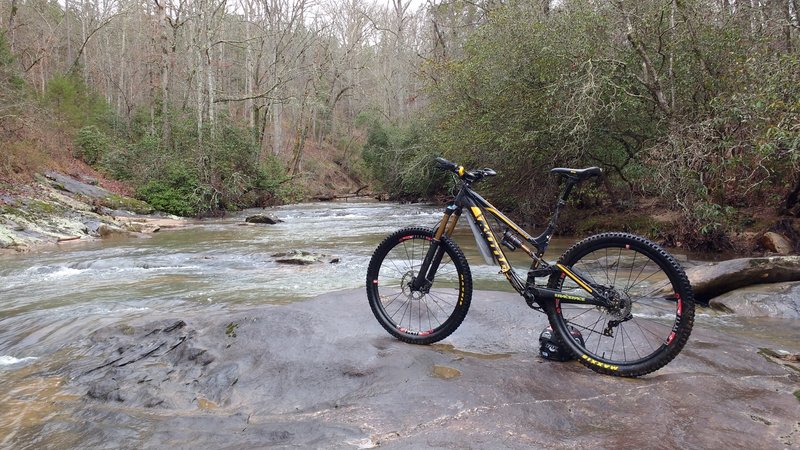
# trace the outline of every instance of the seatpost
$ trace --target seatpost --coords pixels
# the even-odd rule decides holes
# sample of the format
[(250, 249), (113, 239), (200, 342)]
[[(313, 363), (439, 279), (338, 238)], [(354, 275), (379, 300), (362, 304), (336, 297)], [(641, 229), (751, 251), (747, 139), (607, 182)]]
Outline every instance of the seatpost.
[(567, 177), (567, 179), (565, 188), (557, 203), (553, 214), (543, 234), (546, 240), (544, 243), (545, 248), (556, 228), (561, 209), (565, 206), (568, 198), (574, 186), (578, 183), (578, 179), (573, 177)]

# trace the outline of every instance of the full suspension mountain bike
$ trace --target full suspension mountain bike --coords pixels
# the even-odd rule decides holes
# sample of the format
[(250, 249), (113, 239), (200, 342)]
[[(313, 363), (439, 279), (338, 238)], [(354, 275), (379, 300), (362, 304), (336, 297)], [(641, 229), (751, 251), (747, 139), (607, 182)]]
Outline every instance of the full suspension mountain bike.
[[(584, 180), (603, 174), (597, 166), (583, 169), (554, 168), (550, 172), (564, 176), (566, 183), (547, 226), (541, 234), (534, 237), (508, 218), (472, 189), (473, 184), (497, 174), (492, 168), (470, 170), (442, 158), (436, 158), (437, 168), (455, 173), (457, 177), (457, 193), (446, 207), (441, 221), (434, 228), (416, 227), (403, 228), (389, 235), (376, 249), (369, 264), (366, 280), (369, 303), (376, 318), (390, 334), (407, 343), (428, 344), (444, 339), (456, 330), (465, 318), (472, 299), (472, 276), (467, 260), (452, 237), (457, 221), (464, 210), (480, 251), (487, 263), (499, 266), (500, 271), (531, 308), (546, 314), (559, 344), (584, 365), (600, 373), (630, 377), (640, 376), (657, 370), (671, 361), (687, 342), (693, 325), (695, 304), (691, 286), (680, 264), (660, 246), (644, 238), (627, 233), (611, 232), (591, 236), (574, 244), (553, 265), (542, 259), (555, 230), (559, 215), (574, 187)], [(531, 258), (531, 266), (524, 281), (506, 259), (506, 251), (521, 250)], [(583, 339), (574, 338), (576, 329)]]

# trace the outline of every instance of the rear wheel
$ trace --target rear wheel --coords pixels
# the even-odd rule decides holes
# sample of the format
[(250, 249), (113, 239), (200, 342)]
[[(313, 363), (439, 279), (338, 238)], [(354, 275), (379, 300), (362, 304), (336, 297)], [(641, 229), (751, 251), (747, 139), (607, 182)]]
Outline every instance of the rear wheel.
[[(694, 321), (694, 299), (691, 287), (683, 269), (672, 256), (655, 243), (634, 235), (623, 233), (604, 233), (583, 240), (575, 244), (562, 255), (559, 262), (590, 283), (592, 290), (606, 293), (612, 304), (608, 307), (560, 302), (557, 298), (548, 309), (548, 317), (561, 342), (586, 366), (598, 372), (619, 376), (640, 376), (657, 370), (671, 361), (680, 351), (688, 340)], [(586, 295), (586, 291), (559, 271), (550, 278), (548, 287), (577, 295)], [(568, 337), (570, 326), (581, 333), (583, 342)]]
[(402, 229), (390, 235), (376, 248), (369, 265), (366, 282), (367, 294), (371, 308), (377, 320), (392, 335), (405, 342), (417, 344), (429, 344), (445, 338), (457, 329), (466, 315), (471, 301), (472, 285), (470, 270), (465, 257), (455, 242), (444, 236), (439, 242), (439, 248), (443, 249), (442, 258), (432, 284), (415, 289), (410, 285), (419, 272), (420, 267), (433, 242), (433, 229), (420, 227)]

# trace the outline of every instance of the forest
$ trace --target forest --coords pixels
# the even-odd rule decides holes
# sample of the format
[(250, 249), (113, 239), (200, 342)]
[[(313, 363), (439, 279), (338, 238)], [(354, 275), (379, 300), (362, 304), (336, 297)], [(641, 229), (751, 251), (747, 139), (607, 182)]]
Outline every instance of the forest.
[[(0, 174), (5, 189), (65, 148), (105, 176), (119, 181), (157, 209), (188, 216), (301, 199), (323, 190), (371, 188), (399, 198), (425, 198), (447, 193), (449, 181), (433, 171), (432, 158), (443, 156), (467, 166), (492, 167), (502, 175), (480, 187), (498, 205), (530, 225), (549, 211), (557, 186), (549, 168), (601, 166), (607, 174), (601, 182), (583, 186), (573, 205), (591, 214), (630, 218), (629, 228), (692, 247), (712, 249), (732, 247), (732, 234), (752, 226), (767, 228), (800, 214), (800, 19), (797, 0), (505, 0), (344, 0), (11, 0), (0, 3), (0, 141), (5, 149)], [(648, 209), (670, 215), (670, 226), (639, 219), (634, 212)]]

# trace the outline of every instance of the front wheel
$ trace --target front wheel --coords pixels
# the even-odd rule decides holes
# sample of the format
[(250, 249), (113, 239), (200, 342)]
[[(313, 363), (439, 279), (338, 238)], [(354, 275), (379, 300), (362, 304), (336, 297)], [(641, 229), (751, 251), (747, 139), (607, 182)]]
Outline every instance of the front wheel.
[[(687, 341), (693, 325), (695, 304), (692, 290), (684, 271), (672, 256), (655, 243), (634, 235), (623, 233), (603, 233), (580, 241), (567, 250), (558, 261), (588, 282), (593, 290), (605, 293), (610, 305), (606, 307), (575, 303), (562, 303), (557, 299), (548, 308), (548, 317), (561, 342), (565, 344), (582, 364), (598, 372), (618, 376), (640, 376), (657, 370), (671, 361), (681, 350)], [(579, 296), (587, 293), (563, 273), (559, 272), (551, 276), (547, 287)], [(570, 327), (581, 334), (582, 341), (570, 337)]]
[(434, 231), (428, 228), (413, 227), (399, 230), (386, 238), (374, 252), (367, 271), (366, 288), (370, 306), (377, 320), (390, 334), (407, 343), (428, 344), (444, 339), (457, 329), (466, 315), (471, 302), (472, 284), (470, 269), (463, 253), (451, 239), (443, 236), (439, 242), (442, 257), (432, 283), (415, 289), (411, 282), (418, 276), (420, 268), (434, 241)]

